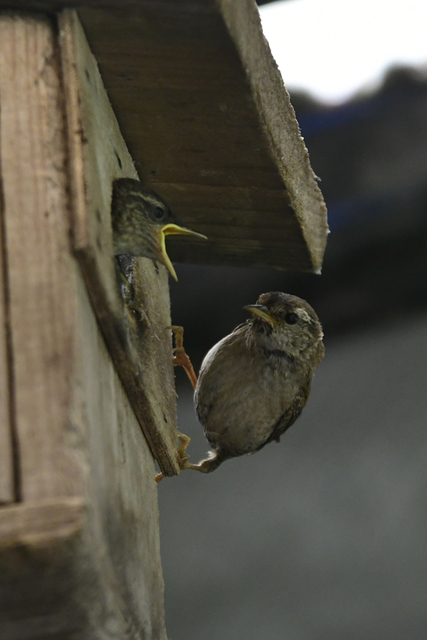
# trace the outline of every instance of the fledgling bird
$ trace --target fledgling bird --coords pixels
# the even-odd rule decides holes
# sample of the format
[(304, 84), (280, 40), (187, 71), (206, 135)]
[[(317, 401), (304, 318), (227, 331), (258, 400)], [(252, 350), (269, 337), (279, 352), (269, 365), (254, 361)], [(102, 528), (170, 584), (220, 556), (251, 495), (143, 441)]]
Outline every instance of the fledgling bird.
[(176, 272), (170, 260), (166, 250), (165, 239), (167, 235), (189, 235), (206, 239), (206, 236), (184, 227), (178, 218), (173, 214), (168, 206), (158, 194), (137, 180), (128, 178), (121, 178), (113, 181), (112, 204), (111, 209), (112, 219), (114, 250), (115, 255), (122, 255), (143, 256), (163, 263), (167, 268), (176, 281), (177, 279)]
[[(253, 316), (215, 345), (204, 358), (195, 390), (195, 402), (197, 415), (212, 449), (208, 458), (193, 466), (183, 455), (182, 468), (189, 468), (209, 474), (227, 459), (256, 452), (274, 440), (278, 442), (282, 434), (297, 420), (308, 400), (314, 371), (324, 357), (323, 332), (317, 315), (307, 302), (295, 296), (279, 292), (269, 292), (261, 295), (256, 304), (245, 307)], [(183, 446), (185, 454), (186, 441)]]

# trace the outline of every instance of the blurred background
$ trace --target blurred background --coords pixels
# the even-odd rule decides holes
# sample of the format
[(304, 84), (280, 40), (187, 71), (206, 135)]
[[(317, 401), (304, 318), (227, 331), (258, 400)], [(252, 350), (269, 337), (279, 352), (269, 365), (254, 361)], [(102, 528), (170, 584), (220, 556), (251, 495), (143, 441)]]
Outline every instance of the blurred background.
[[(309, 404), (279, 445), (271, 444), (256, 455), (228, 461), (208, 477), (189, 471), (158, 486), (168, 636), (170, 640), (242, 640), (262, 638), (266, 640), (424, 640), (427, 636), (427, 168), (427, 5), (424, 0), (358, 0), (282, 0), (263, 4), (260, 10), (265, 33), (290, 94), (329, 212), (330, 233), (322, 276), (264, 270), (176, 265), (179, 283), (171, 282), (173, 323), (185, 326), (185, 345), (197, 371), (208, 348), (247, 318), (242, 306), (255, 302), (260, 293), (278, 289), (308, 299), (324, 324), (326, 356), (316, 374)], [(191, 387), (183, 371), (177, 371), (179, 429), (193, 438), (188, 452), (196, 463), (209, 448), (194, 413)]]

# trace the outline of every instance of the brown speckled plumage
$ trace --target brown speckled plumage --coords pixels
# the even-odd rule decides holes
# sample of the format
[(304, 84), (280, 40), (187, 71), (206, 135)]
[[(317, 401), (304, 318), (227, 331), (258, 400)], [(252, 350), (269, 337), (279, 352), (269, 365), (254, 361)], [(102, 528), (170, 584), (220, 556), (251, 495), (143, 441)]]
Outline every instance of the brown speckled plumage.
[(256, 452), (273, 440), (279, 441), (280, 437), (298, 418), (308, 400), (314, 371), (323, 359), (324, 351), (322, 328), (315, 312), (307, 302), (295, 296), (278, 292), (261, 294), (256, 305), (246, 307), (254, 315), (214, 346), (207, 354), (202, 364), (195, 392), (196, 411), (212, 449), (209, 458), (191, 467), (206, 473), (213, 471), (226, 459)]

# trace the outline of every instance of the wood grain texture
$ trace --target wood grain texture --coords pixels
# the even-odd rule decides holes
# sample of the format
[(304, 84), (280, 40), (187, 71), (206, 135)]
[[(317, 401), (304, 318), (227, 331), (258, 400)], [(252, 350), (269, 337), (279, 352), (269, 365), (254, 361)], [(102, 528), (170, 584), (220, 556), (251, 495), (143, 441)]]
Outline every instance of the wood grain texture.
[(73, 248), (78, 258), (101, 326), (117, 369), (138, 419), (161, 469), (165, 475), (179, 474), (176, 429), (176, 409), (171, 344), (169, 297), (167, 269), (162, 265), (157, 266), (150, 260), (141, 258), (134, 261), (138, 266), (133, 275), (137, 292), (133, 311), (126, 309), (120, 294), (112, 248), (111, 203), (112, 181), (119, 177), (138, 177), (105, 92), (95, 59), (91, 53), (76, 13), (66, 10), (60, 16), (60, 36), (65, 85), (73, 200), (72, 219)]
[[(12, 431), (14, 424), (13, 407), (11, 383), (11, 371), (9, 335), (10, 328), (9, 323), (9, 309), (7, 271), (7, 255), (4, 234), (4, 222), (2, 201), (0, 197), (0, 503), (7, 503), (12, 502), (16, 499), (14, 481), (14, 450), (12, 436)], [(0, 102), (0, 120), (1, 118), (1, 100)]]
[[(266, 40), (262, 36), (258, 10), (253, 0), (218, 0), (229, 33), (235, 44), (245, 72), (247, 81), (250, 85), (253, 99), (260, 117), (263, 133), (269, 144), (270, 152), (282, 180), (285, 185), (303, 237), (309, 250), (314, 271), (320, 271), (326, 242), (327, 229), (326, 210), (321, 198), (321, 194), (310, 165), (308, 153), (301, 137), (298, 125), (279, 71), (272, 57)], [(283, 245), (287, 241), (283, 237)]]
[(69, 408), (69, 429), (73, 431), (73, 451), (85, 480), (85, 490), (81, 496), (67, 498), (30, 500), (15, 506), (0, 508), (0, 626), (2, 640), (38, 640), (44, 638), (83, 640), (89, 638), (119, 640), (166, 640), (163, 598), (163, 584), (160, 555), (157, 491), (153, 458), (110, 357), (94, 316), (88, 293), (76, 263), (73, 270), (76, 287), (75, 305), (76, 337), (72, 359), (71, 387), (74, 401)]
[[(320, 271), (327, 234), (326, 209), (309, 162), (289, 98), (263, 35), (254, 0), (101, 0), (21, 0), (16, 6), (58, 9), (64, 6), (76, 7), (92, 49), (99, 63), (102, 76), (122, 131), (142, 180), (151, 184), (185, 222), (209, 236), (207, 244), (189, 238), (184, 241), (170, 238), (170, 252), (173, 259), (184, 262), (276, 267), (297, 270)], [(230, 213), (236, 221), (231, 235), (226, 221)], [(10, 0), (0, 0), (0, 6), (10, 6)]]
[(72, 455), (64, 445), (67, 438), (67, 410), (70, 405), (70, 373), (69, 362), (73, 347), (73, 308), (71, 303), (74, 293), (67, 272), (70, 259), (67, 216), (68, 204), (66, 194), (65, 149), (62, 110), (60, 106), (59, 69), (55, 55), (51, 24), (46, 20), (0, 16), (0, 46), (1, 146), (4, 218), (8, 268), (11, 338), (13, 357), (15, 416), (19, 450), (21, 497), (25, 500), (80, 493), (78, 469)]
[(0, 550), (4, 550), (25, 545), (34, 546), (48, 546), (53, 539), (66, 538), (82, 529), (85, 515), (85, 504), (82, 498), (75, 497), (52, 500), (41, 500), (31, 501), (27, 504), (19, 504), (0, 509)]
[[(86, 440), (83, 444), (82, 454), (91, 471), (88, 487), (90, 494), (90, 527), (86, 553), (93, 557), (99, 582), (96, 587), (110, 610), (112, 619), (117, 619), (119, 614), (126, 631), (112, 636), (118, 639), (132, 637), (153, 640), (165, 640), (162, 569), (160, 560), (159, 519), (155, 478), (154, 460), (111, 359), (96, 322), (83, 279), (79, 277), (78, 314), (83, 330), (79, 332), (77, 380), (75, 390), (81, 400), (75, 404), (74, 423), (85, 425)], [(106, 615), (99, 612), (97, 625), (104, 629), (108, 621)], [(105, 592), (104, 583), (109, 587)]]
[[(1, 15), (0, 20), (1, 159), (4, 196), (4, 223), (8, 270), (12, 364), (21, 492), (19, 504), (0, 506), (0, 633), (2, 640), (70, 639), (165, 640), (162, 575), (159, 548), (158, 513), (154, 460), (99, 329), (70, 237), (70, 189), (67, 156), (65, 113), (61, 79), (56, 25), (43, 16)], [(155, 273), (163, 292), (161, 312), (168, 306), (167, 282)]]
[[(2, 507), (0, 513), (0, 626), (2, 640), (85, 640), (89, 638), (103, 640), (107, 637), (112, 640), (166, 640), (162, 595), (163, 584), (154, 572), (156, 568), (151, 557), (149, 572), (146, 565), (136, 563), (142, 559), (134, 547), (130, 548), (133, 565), (129, 568), (122, 545), (130, 540), (123, 540), (109, 530), (116, 547), (116, 557), (110, 557), (110, 542), (102, 531), (103, 521), (96, 522), (96, 517), (85, 501), (78, 498), (63, 498)], [(147, 523), (133, 520), (132, 541), (139, 550), (144, 549), (145, 556), (149, 555), (147, 538), (141, 546), (140, 526)], [(126, 515), (129, 526), (129, 513), (120, 512), (120, 516)], [(161, 593), (156, 587), (155, 581), (161, 586)], [(117, 561), (123, 562), (118, 568)]]
[(13, 506), (5, 506), (0, 509), (0, 626), (2, 640), (35, 640), (41, 638), (82, 638), (81, 631), (82, 621), (87, 617), (76, 593), (77, 575), (74, 564), (77, 552), (82, 540), (82, 523), (84, 519), (84, 506), (78, 498), (66, 498), (57, 500), (35, 501), (30, 504), (21, 503)]

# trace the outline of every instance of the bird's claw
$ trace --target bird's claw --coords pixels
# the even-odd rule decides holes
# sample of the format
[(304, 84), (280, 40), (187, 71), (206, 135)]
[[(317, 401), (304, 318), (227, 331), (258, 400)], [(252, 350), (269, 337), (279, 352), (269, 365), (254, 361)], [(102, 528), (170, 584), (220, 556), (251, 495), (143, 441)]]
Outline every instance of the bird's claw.
[[(190, 455), (186, 454), (186, 450), (191, 440), (192, 439), (184, 434), (178, 432), (178, 438), (181, 443), (177, 450), (178, 456), (178, 463), (180, 470), (183, 470), (194, 467), (189, 462)], [(163, 473), (160, 473), (155, 476), (155, 481), (158, 483), (165, 477)]]
[(174, 335), (175, 345), (173, 352), (174, 356), (173, 361), (174, 366), (182, 366), (185, 370), (195, 390), (197, 383), (197, 377), (194, 371), (191, 361), (184, 348), (183, 341), (184, 327), (174, 325), (170, 327)]
[(178, 455), (180, 459), (183, 459), (186, 455), (186, 450), (191, 440), (192, 439), (188, 436), (179, 432), (178, 435), (178, 439), (179, 439), (181, 443), (178, 449)]
[(170, 327), (174, 335), (175, 343), (175, 348), (178, 349), (183, 349), (183, 342), (184, 328), (181, 326), (173, 325)]

